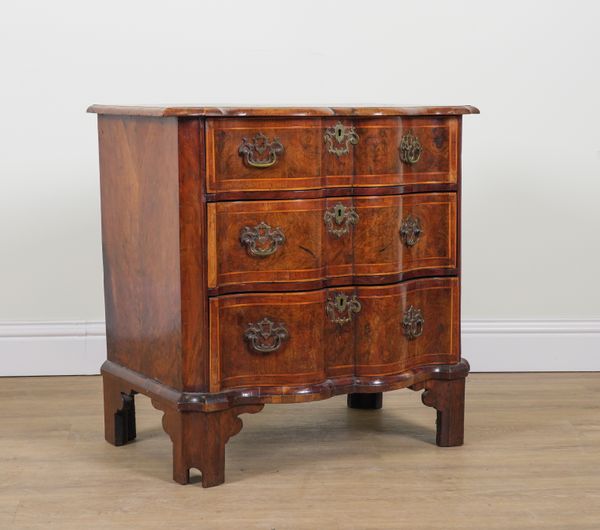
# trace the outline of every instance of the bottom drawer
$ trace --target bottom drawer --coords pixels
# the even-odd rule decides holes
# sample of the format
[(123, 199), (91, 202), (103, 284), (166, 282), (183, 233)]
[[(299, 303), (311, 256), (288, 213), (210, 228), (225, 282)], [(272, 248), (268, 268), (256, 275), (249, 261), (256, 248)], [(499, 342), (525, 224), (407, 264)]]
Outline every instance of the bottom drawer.
[(345, 287), (305, 292), (247, 294), (220, 296), (210, 299), (211, 353), (211, 391), (245, 387), (274, 386), (298, 386), (322, 382), (329, 378), (353, 376), (382, 376), (400, 373), (426, 364), (453, 364), (459, 361), (459, 286), (457, 278), (430, 278), (383, 286)]

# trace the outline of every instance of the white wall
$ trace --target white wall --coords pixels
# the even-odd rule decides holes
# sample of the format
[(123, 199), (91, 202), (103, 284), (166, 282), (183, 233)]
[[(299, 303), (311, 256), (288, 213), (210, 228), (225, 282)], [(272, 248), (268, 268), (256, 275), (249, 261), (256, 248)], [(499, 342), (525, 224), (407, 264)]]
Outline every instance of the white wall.
[[(600, 320), (600, 59), (599, 4), (594, 1), (369, 1), (167, 1), (40, 2), (3, 2), (0, 7), (1, 96), (0, 133), (0, 322), (102, 321), (103, 315), (96, 128), (94, 116), (83, 113), (89, 103), (140, 104), (144, 103), (277, 104), (474, 104), (483, 114), (464, 118), (463, 266), (464, 270), (464, 319), (513, 319)], [(0, 374), (10, 363), (10, 347), (0, 350)]]

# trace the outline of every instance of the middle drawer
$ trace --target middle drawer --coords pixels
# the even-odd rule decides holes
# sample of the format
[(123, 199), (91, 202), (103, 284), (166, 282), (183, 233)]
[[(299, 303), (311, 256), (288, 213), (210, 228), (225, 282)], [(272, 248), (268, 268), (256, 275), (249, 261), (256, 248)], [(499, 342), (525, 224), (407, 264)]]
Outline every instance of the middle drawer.
[(457, 267), (456, 232), (456, 193), (420, 193), (416, 194), (288, 200), (223, 202), (208, 204), (208, 285), (213, 291), (253, 290), (253, 286), (266, 283), (285, 284), (285, 288), (305, 288), (344, 282), (371, 283), (383, 281), (396, 281), (412, 276), (442, 274)]

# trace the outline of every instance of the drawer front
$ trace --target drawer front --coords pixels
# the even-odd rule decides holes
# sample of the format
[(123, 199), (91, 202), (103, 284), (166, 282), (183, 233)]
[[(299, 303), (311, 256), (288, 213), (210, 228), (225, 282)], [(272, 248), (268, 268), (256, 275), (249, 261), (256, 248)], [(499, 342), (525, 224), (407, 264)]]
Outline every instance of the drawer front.
[(216, 297), (210, 300), (211, 349), (211, 391), (245, 387), (300, 386), (321, 383), (331, 377), (370, 376), (374, 377), (398, 374), (423, 365), (456, 363), (459, 359), (458, 280), (454, 278), (435, 278), (410, 281), (393, 285), (373, 287), (350, 287), (295, 293), (245, 294)]
[(208, 205), (209, 231), (209, 287), (228, 290), (246, 284), (328, 281), (332, 279), (347, 280), (390, 275), (429, 274), (438, 269), (456, 269), (456, 193), (429, 193), (420, 194), (272, 201), (252, 201), (212, 203)]
[(360, 376), (383, 376), (405, 371), (428, 364), (454, 364), (460, 360), (459, 283), (457, 278), (415, 280), (390, 286), (364, 287), (357, 289), (363, 312), (357, 320), (356, 337), (356, 358), (355, 375)]
[(245, 387), (310, 384), (323, 381), (325, 377), (323, 350), (326, 348), (324, 330), (324, 308), (326, 293), (322, 290), (302, 293), (229, 295), (210, 299), (211, 353), (211, 391), (215, 392), (223, 389)]
[(375, 197), (355, 197), (353, 203), (356, 211), (360, 216), (354, 235), (353, 256), (353, 268), (355, 276), (372, 276), (409, 273), (430, 274), (437, 269), (455, 269), (457, 265), (456, 234), (457, 228), (457, 198), (455, 193), (430, 193)]
[(354, 151), (354, 186), (381, 186), (419, 184), (456, 183), (458, 163), (458, 118), (386, 118), (358, 122), (356, 129), (360, 137), (361, 146)]
[(321, 153), (322, 143), (320, 119), (277, 120), (243, 119), (208, 119), (206, 125), (206, 142), (207, 156), (206, 171), (208, 192), (301, 189), (313, 189), (322, 187), (321, 170)]
[(207, 189), (208, 193), (280, 190), (303, 190), (357, 186), (400, 186), (414, 184), (426, 184), (455, 183), (457, 179), (459, 117), (395, 118), (361, 118), (245, 119), (208, 119), (206, 125), (207, 173)]

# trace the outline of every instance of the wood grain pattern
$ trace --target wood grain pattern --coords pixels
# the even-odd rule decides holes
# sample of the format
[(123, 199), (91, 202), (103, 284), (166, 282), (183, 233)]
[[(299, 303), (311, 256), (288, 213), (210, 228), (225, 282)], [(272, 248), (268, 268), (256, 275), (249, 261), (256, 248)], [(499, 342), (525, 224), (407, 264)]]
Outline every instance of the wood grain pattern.
[[(294, 280), (298, 281), (321, 279), (326, 274), (326, 242), (323, 219), (325, 199), (311, 200), (259, 201), (221, 202), (209, 205), (208, 215), (210, 220), (209, 246), (215, 250), (209, 257), (209, 267), (212, 272), (209, 289), (229, 285), (236, 291), (235, 285), (250, 282), (258, 282), (270, 284), (273, 282)], [(254, 228), (262, 222), (266, 223), (274, 229), (279, 228), (285, 236), (286, 240), (272, 255), (262, 258), (249, 255), (247, 247), (240, 242), (240, 233), (245, 227)]]
[(207, 391), (209, 378), (208, 353), (208, 337), (205, 331), (209, 326), (208, 318), (207, 279), (208, 271), (206, 250), (208, 233), (206, 210), (206, 200), (204, 192), (205, 158), (201, 155), (204, 151), (204, 138), (203, 123), (195, 119), (180, 119), (178, 125), (179, 175), (179, 231), (181, 314), (182, 338), (182, 389), (189, 391)]
[[(272, 385), (300, 385), (320, 382), (326, 378), (323, 351), (327, 349), (327, 338), (324, 334), (324, 306), (326, 298), (325, 290), (299, 293), (232, 295), (210, 299), (211, 331), (211, 392), (217, 392), (223, 389)], [(266, 317), (276, 322), (284, 322), (291, 338), (283, 344), (280, 350), (271, 354), (260, 354), (251, 350), (244, 339), (244, 333), (249, 323), (257, 322)]]
[(436, 440), (437, 445), (443, 447), (462, 446), (464, 442), (464, 411), (465, 389), (465, 379), (457, 379), (449, 381), (433, 380), (428, 381), (423, 384), (425, 391), (422, 396), (422, 401), (425, 405), (433, 407), (437, 410), (437, 416), (436, 423), (437, 427)]
[[(385, 376), (331, 376), (318, 383), (299, 386), (274, 386), (248, 387), (217, 392), (186, 392), (178, 391), (111, 361), (107, 361), (102, 365), (101, 374), (120, 380), (119, 388), (127, 388), (121, 392), (138, 392), (153, 399), (170, 402), (178, 411), (197, 412), (210, 412), (226, 409), (240, 405), (296, 403), (317, 401), (341, 394), (354, 393), (369, 393), (387, 391), (411, 387), (432, 379), (447, 380), (460, 379), (468, 376), (470, 368), (468, 362), (462, 358), (458, 363), (450, 365), (433, 364), (419, 366), (413, 369)], [(116, 399), (117, 409), (121, 407), (121, 403)]]
[(170, 403), (154, 399), (152, 403), (155, 408), (163, 411), (163, 427), (171, 439), (173, 446), (173, 479), (180, 484), (188, 484), (190, 480), (190, 468), (196, 468), (202, 472), (202, 484), (204, 488), (216, 486), (223, 483), (225, 479), (225, 445), (232, 436), (239, 433), (243, 425), (239, 415), (245, 413), (256, 413), (262, 410), (263, 405), (248, 405), (212, 412), (189, 413), (177, 411)]
[[(377, 376), (388, 375), (405, 371), (420, 365), (435, 364), (454, 364), (460, 360), (459, 343), (459, 326), (458, 309), (459, 287), (457, 278), (414, 280), (390, 286), (359, 287), (357, 291), (363, 307), (360, 317), (357, 321), (355, 345), (357, 361), (354, 372), (359, 376)], [(422, 311), (425, 322), (422, 335), (413, 340), (407, 339), (403, 332), (402, 317), (410, 305)]]
[(394, 116), (451, 115), (478, 114), (479, 110), (475, 107), (469, 105), (461, 106), (390, 106), (368, 107), (228, 107), (202, 106), (125, 106), (96, 104), (89, 107), (88, 112), (99, 114), (168, 117), (209, 117), (218, 116), (241, 117), (293, 117), (314, 116), (318, 117), (327, 116)]
[[(456, 244), (456, 195), (452, 193), (432, 193), (377, 197), (355, 197), (351, 202), (360, 216), (360, 228), (354, 231), (353, 272), (355, 276), (372, 276), (418, 272), (423, 275), (430, 274), (431, 269), (455, 269), (457, 261)], [(421, 234), (413, 246), (405, 245), (400, 236), (401, 227), (408, 217), (419, 219)]]
[[(419, 184), (456, 182), (457, 174), (457, 153), (455, 145), (457, 140), (457, 118), (377, 118), (352, 121), (361, 140), (354, 151), (353, 185), (361, 187), (368, 186)], [(418, 138), (423, 150), (416, 164), (408, 164), (401, 161), (399, 149), (403, 135), (410, 133)]]
[[(340, 121), (347, 128), (353, 127), (359, 136), (357, 145), (348, 145), (348, 154), (337, 155), (330, 152), (324, 137), (325, 132), (336, 125), (341, 119), (322, 118), (288, 119), (284, 121), (275, 119), (207, 119), (206, 132), (207, 158), (207, 192), (213, 193), (249, 191), (298, 190), (354, 186), (359, 187), (443, 183), (455, 183), (458, 163), (455, 145), (457, 141), (457, 117), (420, 117), (416, 118), (346, 118)], [(264, 134), (271, 141), (277, 138), (284, 149), (273, 166), (265, 168), (250, 167), (238, 151), (245, 139), (250, 141), (258, 134)], [(403, 135), (410, 132), (415, 135), (424, 149), (417, 163), (407, 164), (401, 161), (399, 149)]]
[(103, 255), (108, 358), (138, 372), (150, 374), (171, 387), (182, 388), (182, 323), (180, 298), (179, 209), (179, 182), (178, 121), (174, 118), (166, 119), (99, 116), (99, 125)]
[[(206, 120), (207, 192), (283, 189), (296, 189), (325, 187), (321, 174), (321, 151), (323, 145), (321, 119), (291, 119), (283, 121), (256, 119), (210, 119)], [(252, 141), (259, 132), (267, 136), (270, 141), (278, 139), (285, 149), (272, 167), (260, 168), (249, 166), (245, 163), (244, 157), (239, 154), (239, 149), (245, 139)]]
[(317, 198), (379, 195), (380, 196), (414, 193), (445, 192), (457, 191), (459, 187), (457, 183), (448, 182), (443, 183), (404, 184), (398, 185), (353, 187), (337, 187), (295, 190), (283, 190), (231, 191), (211, 193), (206, 193), (205, 197), (208, 202), (225, 201), (254, 200), (312, 199)]
[[(456, 278), (415, 280), (390, 286), (368, 287), (348, 287), (336, 289), (294, 293), (269, 293), (221, 296), (210, 300), (211, 322), (211, 392), (237, 388), (272, 387), (270, 391), (277, 393), (273, 387), (298, 387), (286, 391), (307, 395), (307, 385), (320, 383), (329, 377), (354, 376), (378, 377), (406, 372), (419, 366), (433, 364), (453, 364), (459, 362), (457, 309), (458, 282)], [(289, 331), (289, 338), (276, 352), (265, 354), (253, 352), (244, 339), (244, 332), (248, 324), (260, 321), (264, 316), (275, 322), (283, 322)], [(357, 296), (363, 307), (350, 323), (343, 325), (333, 323), (327, 316), (325, 309), (326, 303), (337, 292)], [(402, 316), (410, 305), (420, 308), (426, 318), (423, 334), (415, 340), (408, 340), (403, 333)]]
[[(215, 293), (271, 288), (274, 283), (284, 283), (286, 289), (300, 289), (315, 285), (324, 286), (337, 279), (337, 284), (348, 283), (360, 284), (379, 280), (383, 277), (393, 281), (404, 278), (406, 274), (431, 275), (442, 269), (456, 269), (456, 195), (452, 193), (423, 194), (273, 201), (220, 202), (208, 205), (209, 233), (209, 288)], [(240, 241), (240, 232), (246, 227), (255, 228), (261, 222), (278, 229), (285, 235), (286, 241), (267, 257), (252, 256)], [(359, 216), (358, 223), (340, 238), (328, 232), (323, 213), (334, 208), (337, 203), (354, 209)], [(410, 216), (419, 219), (423, 232), (414, 246), (408, 246), (400, 239), (401, 224)]]

